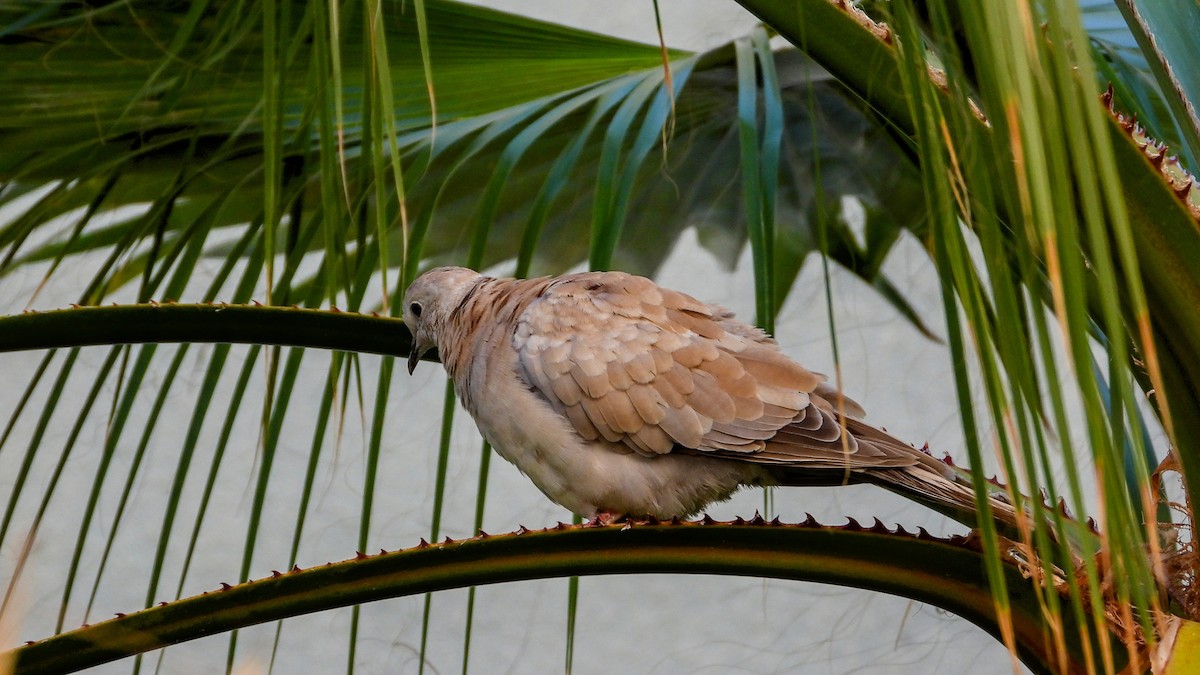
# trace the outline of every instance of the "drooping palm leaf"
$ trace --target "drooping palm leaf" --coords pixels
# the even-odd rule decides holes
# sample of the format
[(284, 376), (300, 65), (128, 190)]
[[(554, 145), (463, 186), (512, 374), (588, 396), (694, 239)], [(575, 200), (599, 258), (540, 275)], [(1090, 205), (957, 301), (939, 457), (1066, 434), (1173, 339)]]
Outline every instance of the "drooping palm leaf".
[[(1122, 456), (1127, 430), (1140, 424), (1130, 386), (1135, 375), (1159, 396), (1161, 421), (1174, 439), (1189, 486), (1196, 487), (1195, 435), (1189, 421), (1197, 416), (1194, 391), (1171, 380), (1192, 366), (1175, 358), (1195, 349), (1178, 345), (1192, 333), (1196, 313), (1183, 308), (1195, 296), (1196, 258), (1174, 259), (1175, 252), (1196, 250), (1196, 209), (1186, 180), (1181, 184), (1142, 154), (1130, 124), (1103, 108), (1077, 14), (1070, 4), (1031, 5), (1019, 13), (995, 6), (978, 11), (945, 3), (924, 3), (922, 16), (898, 2), (893, 30), (866, 20), (878, 38), (869, 48), (883, 73), (899, 62), (896, 75), (913, 101), (911, 116), (893, 115), (891, 119), (917, 139), (936, 230), (931, 243), (943, 275), (951, 342), (958, 363), (974, 352), (984, 373), (975, 386), (964, 370), (958, 379), (964, 422), (973, 418), (969, 401), (976, 385), (988, 394), (1007, 480), (1053, 490), (1056, 480), (1048, 468), (1053, 455), (1067, 460), (1066, 492), (1077, 514), (1086, 509), (1071, 434), (1085, 435), (1104, 500), (1098, 508), (1109, 534), (1101, 560), (1072, 561), (1036, 527), (1031, 541), (1043, 561), (1057, 559), (1087, 580), (1068, 611), (1100, 618), (1105, 612), (1120, 611), (1120, 638), (1130, 645), (1152, 631), (1156, 591), (1151, 569), (1160, 546), (1158, 525), (1139, 523), (1139, 514), (1153, 513), (1148, 464), (1140, 447), (1129, 453), (1135, 476), (1130, 490)], [(841, 41), (832, 42), (777, 5), (744, 1), (792, 39), (807, 44), (834, 74), (862, 77)], [(1106, 377), (1117, 392), (1111, 399), (1091, 368), (1090, 313), (1110, 340)], [(1073, 433), (1060, 396), (1042, 398), (1043, 378), (1053, 392), (1076, 386), (1090, 422)], [(895, 105), (892, 89), (875, 80), (858, 92), (879, 106)], [(1013, 290), (1022, 285), (1052, 308), (1059, 326), (1049, 326), (1041, 309)], [(962, 220), (974, 228), (983, 251), (982, 268), (961, 235)], [(929, 84), (930, 61), (945, 68), (946, 87)], [(922, 29), (940, 37), (932, 60), (923, 49)], [(838, 11), (816, 1), (801, 4), (810, 15)], [(1112, 638), (1102, 632), (1094, 636), (1097, 653), (1107, 653)], [(968, 424), (968, 441), (976, 467), (983, 458)], [(863, 24), (864, 17), (846, 9), (837, 20)], [(1074, 374), (1066, 380), (1053, 371), (1060, 358)], [(970, 339), (956, 326), (961, 322), (971, 325)], [(1058, 543), (1067, 540), (1057, 517)], [(1129, 357), (1125, 345), (1135, 345), (1136, 360)], [(1053, 424), (1052, 439), (1040, 427)]]
[[(592, 210), (589, 185), (594, 179), (603, 202), (608, 183), (627, 185), (620, 210), (631, 236), (650, 231), (671, 241), (684, 226), (700, 224), (703, 240), (727, 258), (743, 244), (737, 172), (725, 170), (736, 155), (733, 50), (724, 49), (703, 58), (694, 77), (679, 76), (675, 134), (661, 156), (656, 142), (618, 170), (574, 162), (566, 168), (573, 187), (564, 191), (561, 177), (545, 187), (538, 170), (549, 171), (559, 149), (579, 137), (583, 156), (593, 161), (603, 140), (586, 116), (628, 98), (619, 81), (639, 82), (651, 89), (663, 80), (655, 49), (544, 26), (475, 8), (430, 3), (431, 56), (438, 65), (439, 126), (431, 132), (416, 55), (413, 18), (399, 14), (389, 25), (398, 128), (400, 145), (416, 171), (405, 196), (410, 220), (437, 222), (421, 243), (421, 258), (461, 259), (466, 229), (478, 218), (502, 214), (488, 234), (487, 266), (517, 253), (511, 246), (531, 218), (546, 218), (518, 208), (551, 187), (544, 206), (556, 212), (537, 228), (537, 256), (532, 272), (563, 270), (582, 256), (580, 231), (588, 226)], [(257, 34), (249, 29), (200, 73), (191, 73), (182, 57), (157, 61), (153, 41), (144, 41), (139, 54), (114, 53), (108, 45), (131, 39), (129, 32), (153, 31), (164, 43), (175, 27), (175, 14), (116, 5), (85, 22), (78, 16), (27, 26), (11, 56), (13, 80), (3, 83), (15, 100), (0, 132), (9, 168), (1, 174), (15, 186), (64, 179), (79, 182), (51, 193), (4, 230), (12, 264), (107, 247), (127, 237), (139, 217), (99, 228), (82, 223), (77, 237), (43, 236), (39, 246), (28, 242), (39, 223), (95, 202), (98, 213), (148, 200), (177, 184), (165, 237), (187, 236), (187, 227), (207, 205), (216, 231), (254, 217), (262, 201), (260, 109)], [(812, 107), (806, 85), (815, 71), (801, 59), (788, 55), (776, 67), (783, 85), (783, 169), (777, 220), (806, 232), (814, 192), (805, 185), (813, 156), (849, 163), (844, 173), (832, 166), (823, 193), (831, 204), (848, 194), (873, 207), (899, 192), (898, 154), (885, 136), (848, 150), (835, 137), (862, 138), (870, 123), (834, 82), (818, 78)], [(330, 167), (349, 177), (359, 175), (358, 82), (343, 82), (344, 114), (336, 157), (347, 165), (317, 165), (304, 159), (324, 139), (317, 130), (296, 138), (307, 118), (332, 114), (313, 103), (303, 77), (284, 87), (290, 185), (326, 184)], [(313, 240), (316, 248), (362, 240), (353, 216), (368, 185), (342, 186), (350, 204), (303, 205), (301, 212), (341, 218), (334, 242)], [(638, 272), (653, 272), (669, 246), (648, 247), (638, 239), (620, 241), (615, 264)], [(72, 143), (92, 166), (114, 167), (94, 174), (98, 181), (79, 180), (78, 161), (38, 150), (46, 144), (22, 139), (44, 133), (52, 123), (57, 147)], [(215, 10), (181, 48), (208, 55), (214, 35), (234, 30), (235, 20)], [(863, 251), (841, 236), (840, 259), (874, 277), (887, 246)], [(204, 106), (187, 98), (158, 100), (141, 79), (152, 75), (165, 83), (190, 77), (186, 92), (204, 92)], [(615, 155), (639, 127), (648, 139), (655, 126), (641, 122), (642, 107), (627, 108), (637, 125), (616, 127), (600, 118)], [(197, 139), (187, 175), (164, 184), (161, 166), (177, 162), (187, 138)], [(68, 65), (122, 71), (122, 78), (97, 78), (86, 96), (73, 89), (81, 78)], [(907, 220), (871, 207), (869, 229), (887, 231), (919, 223), (919, 212)], [(508, 156), (521, 159), (520, 174), (494, 173), (489, 167)], [(15, 75), (40, 68), (48, 72), (34, 88)], [(642, 73), (608, 84), (604, 75), (640, 69)], [(307, 188), (302, 202), (339, 196)], [(128, 99), (139, 92), (149, 100), (130, 113)], [(343, 37), (357, 30), (353, 16), (344, 13)], [(55, 117), (35, 115), (35, 100)], [(488, 174), (498, 189), (480, 192)], [(788, 260), (801, 260), (812, 244), (793, 253)], [(574, 199), (554, 204), (553, 195), (567, 193)], [(476, 41), (463, 36), (472, 29), (485, 38)], [(11, 188), (2, 198), (13, 199), (23, 191)], [(482, 81), (489, 96), (476, 95)], [(343, 73), (357, 72), (349, 61)]]

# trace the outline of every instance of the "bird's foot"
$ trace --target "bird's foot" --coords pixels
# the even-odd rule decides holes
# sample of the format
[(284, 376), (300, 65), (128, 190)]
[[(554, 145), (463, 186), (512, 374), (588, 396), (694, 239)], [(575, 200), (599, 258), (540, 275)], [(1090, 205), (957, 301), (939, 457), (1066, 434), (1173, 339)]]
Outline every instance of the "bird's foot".
[(591, 519), (586, 522), (586, 527), (602, 527), (612, 525), (625, 520), (626, 516), (623, 514), (604, 511), (598, 511)]

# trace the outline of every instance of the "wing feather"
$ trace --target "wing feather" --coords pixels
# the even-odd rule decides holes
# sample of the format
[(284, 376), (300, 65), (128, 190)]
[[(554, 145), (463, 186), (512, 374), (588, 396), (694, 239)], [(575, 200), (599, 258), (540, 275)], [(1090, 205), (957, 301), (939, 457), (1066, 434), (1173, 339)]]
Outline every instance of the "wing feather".
[(624, 440), (623, 435), (616, 427), (606, 414), (606, 407), (602, 405), (600, 400), (590, 398), (585, 396), (581, 401), (580, 407), (591, 423), (598, 431), (603, 438), (609, 442), (618, 443)]
[(613, 358), (606, 363), (608, 379), (612, 387), (618, 390), (627, 391), (635, 387), (635, 380), (630, 370), (629, 366), (630, 360)]
[(722, 388), (719, 380), (707, 372), (696, 370), (692, 372), (697, 386), (687, 397), (687, 405), (700, 415), (712, 421), (725, 422), (730, 422), (734, 419), (736, 408), (732, 399)]
[(626, 392), (612, 390), (596, 400), (598, 404), (602, 409), (606, 419), (613, 428), (624, 435), (629, 435), (638, 432), (645, 424), (630, 399)]
[[(583, 362), (569, 372), (570, 378), (574, 380), (579, 390), (587, 397), (598, 401), (615, 389), (607, 373), (607, 367), (594, 360)], [(561, 379), (568, 379), (566, 376)]]
[(823, 377), (806, 369), (782, 353), (775, 341), (758, 329), (735, 320), (730, 312), (658, 286), (650, 280), (618, 272), (591, 272), (562, 277), (554, 281), (519, 315), (512, 340), (518, 355), (518, 374), (568, 419), (584, 439), (602, 439), (626, 451), (652, 455), (676, 451), (706, 453), (772, 465), (837, 469), (913, 465), (919, 452), (855, 420), (863, 410), (826, 383)]
[(626, 390), (631, 402), (641, 418), (648, 425), (657, 425), (665, 416), (665, 410), (669, 406), (656, 389), (649, 385), (639, 384), (630, 387)]
[(584, 438), (590, 441), (598, 440), (602, 435), (584, 410), (582, 405), (571, 405), (564, 408), (564, 411), (568, 419), (580, 435)]
[(549, 387), (562, 403), (567, 406), (575, 406), (579, 404), (585, 394), (583, 389), (575, 377), (571, 376), (562, 376), (545, 379), (541, 377), (534, 377), (534, 384), (541, 387), (543, 382), (547, 382)]

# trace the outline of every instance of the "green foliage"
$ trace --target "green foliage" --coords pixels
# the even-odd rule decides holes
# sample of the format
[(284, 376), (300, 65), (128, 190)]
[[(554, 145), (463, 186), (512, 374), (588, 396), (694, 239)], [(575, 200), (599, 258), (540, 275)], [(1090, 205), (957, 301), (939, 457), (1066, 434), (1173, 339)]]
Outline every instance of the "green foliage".
[[(1172, 445), (1187, 495), (1200, 484), (1200, 198), (1178, 163), (1145, 138), (1174, 141), (1187, 167), (1200, 153), (1194, 42), (1185, 28), (1200, 23), (1200, 8), (1188, 4), (1165, 16), (1152, 2), (1118, 2), (1132, 32), (1096, 3), (888, 3), (870, 7), (890, 28), (828, 0), (738, 0), (767, 26), (704, 54), (672, 52), (442, 0), (411, 3), (269, 2), (168, 5), (13, 2), (0, 9), (0, 209), (0, 283), (34, 267), (86, 306), (117, 297), (142, 303), (0, 318), (0, 350), (49, 350), (0, 440), (0, 455), (27, 439), (7, 500), (0, 545), (12, 547), (25, 529), (35, 536), (102, 394), (112, 394), (99, 459), (63, 588), (58, 630), (94, 571), (87, 610), (102, 584), (127, 503), (164, 410), (190, 359), (185, 343), (161, 372), (151, 370), (170, 342), (251, 342), (247, 358), (230, 361), (227, 343), (206, 354), (164, 513), (145, 604), (159, 597), (170, 543), (190, 534), (176, 594), (181, 593), (245, 394), (259, 397), (261, 442), (238, 578), (254, 570), (276, 451), (303, 370), (325, 373), (291, 545), (294, 564), (321, 469), (329, 421), (342, 425), (351, 399), (371, 403), (357, 546), (369, 546), (391, 382), (391, 356), (407, 354), (407, 335), (394, 319), (311, 309), (242, 306), (256, 295), (271, 304), (395, 313), (396, 297), (420, 270), (433, 264), (514, 265), (519, 275), (559, 272), (579, 264), (653, 274), (685, 229), (729, 266), (750, 245), (758, 322), (769, 330), (809, 253), (821, 253), (873, 285), (910, 323), (933, 335), (881, 269), (902, 231), (921, 238), (937, 266), (971, 467), (996, 454), (1011, 500), (1030, 511), (1029, 528), (1016, 544), (1004, 543), (985, 519), (966, 588), (976, 609), (956, 605), (948, 588), (900, 572), (954, 566), (931, 541), (855, 538), (854, 549), (815, 563), (787, 559), (773, 571), (715, 563), (711, 571), (861, 583), (831, 571), (848, 560), (877, 561), (894, 582), (866, 586), (931, 599), (980, 621), (1036, 669), (1114, 671), (1154, 636), (1166, 611), (1190, 615), (1189, 586), (1188, 546), (1163, 518), (1149, 477), (1162, 450), (1147, 447), (1144, 412), (1156, 416)], [(672, 528), (636, 528), (646, 539), (615, 544), (610, 529), (573, 532), (583, 544), (559, 568), (506, 576), (503, 545), (484, 541), (446, 549), (478, 551), (476, 565), (404, 593), (539, 576), (592, 573), (603, 556), (660, 554), (655, 571), (691, 571), (688, 543), (670, 542)], [(57, 458), (45, 440), (84, 345), (111, 345)], [(307, 609), (262, 614), (256, 621), (394, 595), (390, 590), (360, 596), (310, 583)], [(221, 427), (198, 503), (184, 500), (204, 426)], [(438, 536), (453, 405), (448, 391), (431, 529)], [(152, 611), (205, 626), (206, 602), (236, 604), (238, 592)], [(1079, 518), (1094, 514), (1103, 525), (1099, 554), (1084, 526), (1053, 508), (1061, 497)], [(361, 354), (385, 355), (373, 398), (364, 394)], [(153, 411), (125, 462), (132, 408), (144, 400)], [(105, 540), (98, 570), (80, 570), (82, 550)], [(106, 532), (94, 522), (98, 502), (120, 504)], [(863, 206), (863, 233), (856, 235), (843, 209), (849, 201)], [(55, 464), (48, 486), (27, 483), (37, 463)], [(339, 350), (327, 365), (313, 366), (303, 347)], [(780, 540), (770, 556), (802, 555), (803, 543)], [(374, 561), (347, 561), (328, 574), (358, 574)], [(487, 468), (479, 476), (476, 526), (482, 523)], [(25, 416), (38, 417), (31, 438), (13, 435)], [(67, 635), (20, 654), (57, 652)], [(400, 573), (426, 551), (389, 559)], [(800, 49), (771, 50), (770, 30)], [(30, 559), (19, 557), (4, 607)], [(1101, 502), (1084, 498), (1090, 466)], [(31, 523), (16, 519), (30, 500), (39, 503)], [(232, 377), (228, 406), (211, 406)], [(1104, 104), (1138, 115), (1141, 129)], [(975, 472), (980, 504), (990, 486)], [(250, 383), (266, 372), (265, 397)], [(159, 646), (133, 645), (113, 658)]]

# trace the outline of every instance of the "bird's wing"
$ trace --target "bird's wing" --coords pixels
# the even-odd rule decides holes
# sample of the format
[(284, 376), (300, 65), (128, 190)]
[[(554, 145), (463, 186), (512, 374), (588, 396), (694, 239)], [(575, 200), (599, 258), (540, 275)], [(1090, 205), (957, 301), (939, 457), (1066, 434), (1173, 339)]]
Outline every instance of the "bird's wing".
[(518, 355), (518, 373), (588, 440), (601, 439), (649, 456), (682, 449), (707, 452), (770, 464), (810, 465), (816, 468), (850, 468), (912, 465), (915, 460), (906, 452), (893, 448), (881, 450), (873, 441), (862, 442), (853, 434), (846, 434), (836, 404), (853, 415), (862, 411), (854, 402), (839, 399), (823, 379), (784, 355), (762, 331), (733, 319), (728, 311), (707, 305), (687, 295), (659, 287), (648, 279), (617, 272), (593, 272), (566, 276), (550, 285), (518, 318), (512, 340)]

